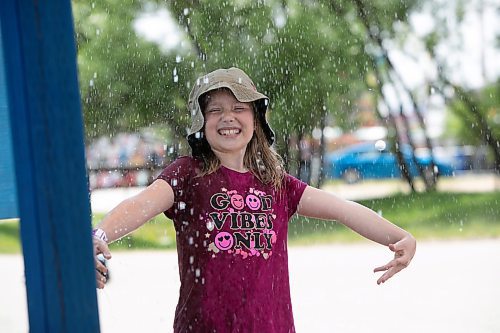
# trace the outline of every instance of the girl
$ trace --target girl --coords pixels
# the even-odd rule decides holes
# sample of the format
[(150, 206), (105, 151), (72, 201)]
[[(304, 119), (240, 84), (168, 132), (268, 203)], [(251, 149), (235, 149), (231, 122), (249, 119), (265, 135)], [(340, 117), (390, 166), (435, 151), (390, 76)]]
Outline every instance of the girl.
[[(192, 116), (192, 124), (188, 140), (192, 150), (192, 156), (179, 158), (166, 168), (152, 184), (139, 194), (121, 203), (106, 216), (94, 232), (94, 252), (111, 258), (107, 244), (122, 237), (139, 227), (158, 214), (164, 212), (175, 224), (181, 288), (174, 323), (174, 332), (267, 332), (295, 332), (290, 297), (287, 259), (287, 238), (288, 222), (294, 213), (310, 217), (338, 221), (365, 237), (389, 247), (395, 258), (385, 265), (374, 269), (385, 272), (376, 283), (383, 283), (409, 264), (416, 250), (416, 241), (409, 233), (397, 227), (364, 206), (341, 199), (330, 193), (309, 186), (284, 172), (280, 158), (273, 149), (274, 134), (266, 120), (268, 98), (257, 91), (251, 79), (239, 68), (218, 69), (198, 79), (190, 94), (188, 106)], [(97, 286), (102, 289), (106, 281), (106, 267), (96, 259)]]

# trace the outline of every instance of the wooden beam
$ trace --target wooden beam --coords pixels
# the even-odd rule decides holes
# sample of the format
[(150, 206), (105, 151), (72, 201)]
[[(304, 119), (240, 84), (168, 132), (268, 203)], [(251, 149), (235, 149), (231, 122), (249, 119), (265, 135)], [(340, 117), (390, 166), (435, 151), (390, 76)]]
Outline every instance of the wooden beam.
[(91, 239), (91, 218), (84, 154), (82, 117), (77, 77), (76, 52), (73, 23), (70, 0), (35, 1), (21, 0), (1, 0), (0, 5), (0, 16), (3, 50), (16, 173), (21, 235), (25, 266), (30, 332), (99, 332), (99, 325)]
[(18, 218), (17, 201), (17, 194), (16, 189), (11, 137), (10, 120), (7, 99), (7, 87), (6, 83), (4, 62), (2, 42), (0, 37), (0, 219)]

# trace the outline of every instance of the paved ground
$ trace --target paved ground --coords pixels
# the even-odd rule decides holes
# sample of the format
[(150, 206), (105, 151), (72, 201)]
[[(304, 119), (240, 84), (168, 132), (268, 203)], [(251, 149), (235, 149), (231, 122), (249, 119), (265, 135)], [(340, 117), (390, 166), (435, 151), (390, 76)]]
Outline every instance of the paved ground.
[[(376, 274), (372, 273), (372, 268), (388, 261), (390, 254), (384, 247), (370, 243), (347, 245), (332, 245), (305, 247), (291, 247), (289, 255), (293, 305), (297, 331), (307, 333), (358, 332), (442, 332), (467, 333), (500, 332), (500, 239), (486, 240), (433, 242), (419, 243), (416, 257), (409, 268), (383, 286), (376, 286)], [(179, 286), (175, 251), (163, 252), (116, 252), (110, 264), (113, 274), (112, 279), (106, 289), (98, 292), (102, 332), (107, 333), (148, 332), (170, 332)], [(22, 268), (22, 257), (18, 255), (0, 255), (0, 272), (2, 279), (0, 290), (0, 332), (28, 332)]]
[[(325, 186), (324, 189), (335, 193), (349, 200), (358, 200), (384, 197), (396, 193), (410, 193), (410, 188), (407, 183), (398, 179), (392, 179), (388, 180), (369, 180), (353, 184), (348, 184), (339, 182)], [(491, 173), (478, 174), (476, 173), (465, 173), (458, 176), (450, 177), (443, 177), (439, 179), (437, 189), (444, 192), (457, 192), (470, 193), (494, 191), (500, 191), (500, 178)], [(417, 181), (416, 186), (418, 190), (423, 187), (423, 183)]]

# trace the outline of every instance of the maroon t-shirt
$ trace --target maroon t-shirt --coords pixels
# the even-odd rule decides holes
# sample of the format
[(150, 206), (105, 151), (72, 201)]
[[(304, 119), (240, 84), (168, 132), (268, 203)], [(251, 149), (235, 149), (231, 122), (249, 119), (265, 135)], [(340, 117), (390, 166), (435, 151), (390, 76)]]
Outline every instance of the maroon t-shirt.
[(158, 178), (167, 181), (173, 189), (175, 196), (174, 206), (164, 213), (174, 221), (177, 237), (177, 245), (181, 287), (174, 323), (174, 332), (226, 333), (243, 332), (295, 332), (289, 288), (287, 241), (288, 220), (295, 213), (306, 184), (289, 175), (285, 176), (283, 185), (279, 191), (261, 182), (250, 172), (240, 173), (222, 166), (214, 173), (198, 178), (199, 162), (191, 157), (181, 157), (168, 166)]

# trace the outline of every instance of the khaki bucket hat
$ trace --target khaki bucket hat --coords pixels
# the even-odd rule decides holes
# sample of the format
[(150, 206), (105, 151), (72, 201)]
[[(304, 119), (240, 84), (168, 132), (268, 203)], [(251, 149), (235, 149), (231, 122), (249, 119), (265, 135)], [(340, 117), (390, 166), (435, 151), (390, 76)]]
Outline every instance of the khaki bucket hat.
[(266, 119), (266, 113), (269, 103), (269, 98), (263, 94), (258, 92), (255, 85), (248, 75), (240, 69), (233, 67), (228, 69), (218, 69), (203, 76), (197, 79), (192, 89), (189, 97), (188, 106), (192, 118), (191, 127), (187, 137), (189, 143), (193, 151), (193, 156), (200, 146), (203, 136), (202, 130), (204, 126), (204, 117), (200, 105), (199, 100), (202, 95), (210, 91), (222, 88), (228, 88), (239, 102), (253, 102), (255, 106), (258, 119), (260, 121), (269, 145), (273, 145), (275, 136)]

